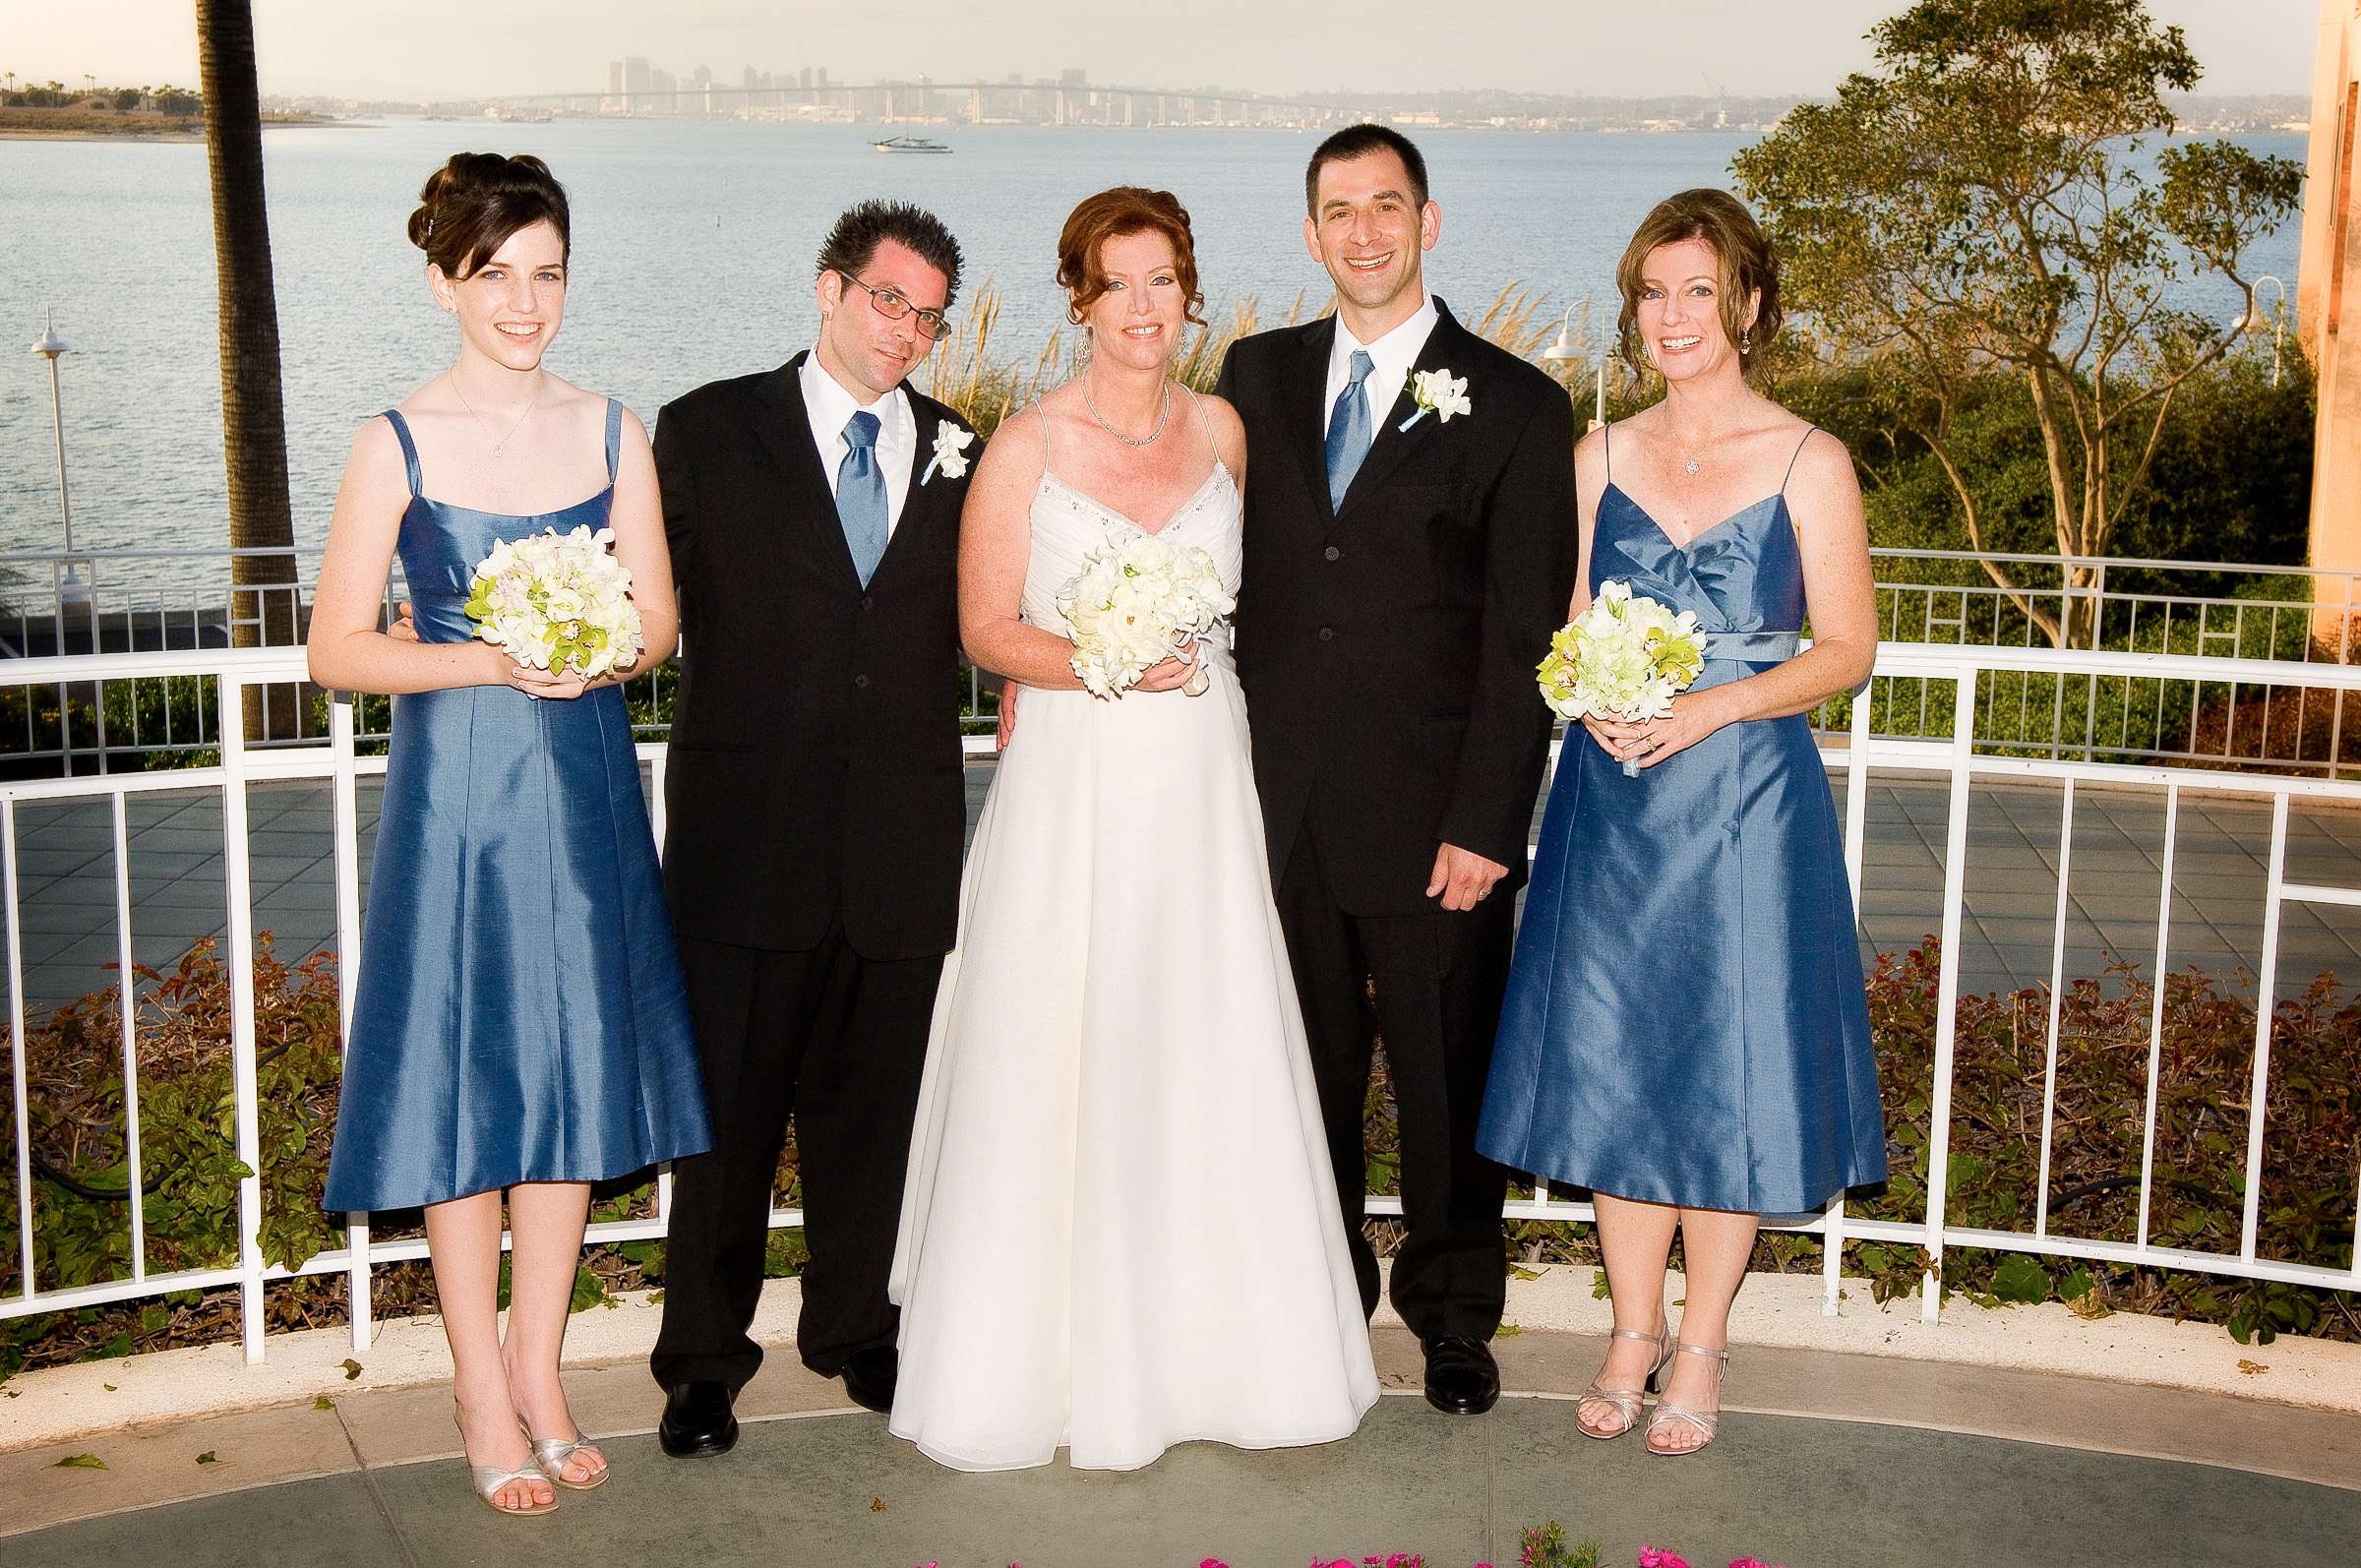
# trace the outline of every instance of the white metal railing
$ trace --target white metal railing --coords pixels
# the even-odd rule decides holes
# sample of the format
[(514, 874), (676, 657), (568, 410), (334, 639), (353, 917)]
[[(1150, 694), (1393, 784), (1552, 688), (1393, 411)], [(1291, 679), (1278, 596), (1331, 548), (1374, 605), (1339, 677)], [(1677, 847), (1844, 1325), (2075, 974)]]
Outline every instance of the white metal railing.
[[(2361, 570), (2135, 558), (1873, 547), (1883, 634), (1888, 640), (2007, 646), (2054, 645), (2042, 624), (2080, 623), (2076, 646), (2348, 663), (2353, 653), (2352, 618), (2361, 611)], [(2020, 586), (2004, 588), (1986, 568), (1995, 566)]]
[[(0, 659), (231, 647), (240, 633), (261, 631), (264, 645), (299, 641), (308, 624), (310, 590), (318, 575), (318, 549), (146, 548), (91, 551), (0, 553)], [(0, 712), (0, 764), (46, 764), (66, 773), (110, 771), (123, 767), (170, 766), (216, 746), (218, 717), (202, 687), (149, 680), (130, 701), (119, 689), (110, 699), (87, 680), (55, 686), (52, 708), (21, 701), (21, 712)], [(328, 727), (318, 689), (306, 683), (263, 706), (251, 745), (273, 746), (324, 741)], [(627, 683), (641, 740), (662, 740), (679, 669), (669, 663)], [(976, 671), (965, 669), (964, 730), (989, 734), (995, 721)], [(232, 563), (240, 559), (286, 561), (291, 581), (232, 585)], [(366, 698), (356, 717), (361, 742), (383, 744), (391, 712), (383, 697)], [(391, 626), (408, 592), (397, 558), (386, 590), (382, 624)]]
[[(1881, 739), (1870, 732), (1868, 703), (1854, 703), (1849, 733), (1822, 754), (1846, 785), (1845, 858), (1857, 905), (1864, 862), (1868, 787), (1880, 774), (1950, 778), (1925, 1215), (1922, 1221), (1872, 1220), (1849, 1213), (1842, 1197), (1811, 1222), (1786, 1227), (1825, 1237), (1825, 1310), (1835, 1312), (1843, 1242), (1876, 1240), (1921, 1245), (1936, 1264), (1924, 1281), (1923, 1313), (1937, 1314), (1939, 1263), (1947, 1247), (1990, 1248), (2277, 1281), (2331, 1290), (2361, 1289), (2361, 1266), (2333, 1268), (2256, 1255), (2265, 1095), (2253, 1093), (2248, 1110), (2242, 1243), (2234, 1255), (2158, 1244), (2149, 1234), (2164, 974), (2171, 947), (2174, 835), (2184, 791), (2240, 795), (2270, 804), (2272, 820), (2252, 1084), (2269, 1084), (2280, 912), (2292, 904), (2361, 906), (2361, 888), (2300, 884), (2285, 874), (2290, 806), (2361, 808), (2361, 782), (2177, 764), (2129, 765), (1997, 754), (1976, 743), (1977, 688), (2018, 673), (2107, 680), (2228, 680), (2267, 690), (2298, 681), (2341, 694), (2361, 691), (2361, 666), (2303, 667), (2259, 661), (1966, 646), (1887, 645), (1878, 656), (1876, 678), (1931, 683), (1948, 691), (1948, 739)], [(256, 933), (248, 850), (247, 798), (255, 787), (295, 782), (326, 786), (332, 801), (337, 976), (346, 1025), (361, 930), (357, 783), (386, 764), (359, 752), (351, 702), (336, 700), (325, 742), (267, 749), (247, 745), (237, 723), (222, 726), (217, 763), (169, 771), (0, 782), (0, 896), (5, 896), (18, 1278), (0, 1301), (0, 1318), (121, 1302), (172, 1292), (233, 1286), (240, 1292), (246, 1357), (264, 1355), (263, 1287), (291, 1275), (347, 1275), (355, 1346), (369, 1344), (372, 1269), (425, 1255), (423, 1239), (373, 1240), (363, 1215), (350, 1216), (344, 1243), (289, 1269), (263, 1258), (254, 958)], [(231, 1007), (234, 1151), (250, 1173), (240, 1181), (236, 1261), (158, 1274), (146, 1268), (140, 1173), (139, 1051), (132, 995), (123, 995), (124, 1142), (130, 1161), (130, 1271), (123, 1279), (45, 1289), (36, 1277), (19, 811), (30, 802), (96, 801), (109, 805), (115, 844), (113, 905), (125, 986), (134, 930), (127, 802), (155, 792), (204, 792), (219, 798)], [(2064, 798), (2041, 1138), (2041, 1205), (2030, 1233), (2000, 1232), (1948, 1225), (1945, 1210), (1970, 802), (1979, 783), (2052, 780)], [(2077, 787), (2103, 785), (2162, 793), (2167, 826), (2156, 915), (2157, 1010), (2149, 1029), (2137, 1236), (2129, 1242), (2060, 1233), (2050, 1225), (2046, 1199), (2058, 1045), (2057, 998), (2066, 985), (2064, 928)], [(300, 678), (303, 655), (293, 649), (125, 654), (89, 659), (0, 661), (0, 689), (175, 677), (208, 683), (218, 713), (240, 713), (247, 690)], [(670, 1178), (659, 1176), (654, 1218), (592, 1225), (593, 1243), (661, 1236), (670, 1210)], [(1592, 1206), (1551, 1197), (1545, 1185), (1504, 1204), (1507, 1218), (1586, 1221)], [(639, 747), (655, 777), (655, 833), (663, 836), (663, 747)], [(1398, 1199), (1371, 1195), (1369, 1213), (1398, 1214)], [(774, 1210), (774, 1227), (800, 1226), (800, 1211)], [(989, 752), (989, 736), (968, 737), (969, 752)]]
[[(1882, 548), (1872, 550), (1882, 635), (1889, 641), (2041, 648), (2052, 644), (2042, 620), (2079, 628), (2078, 646), (2223, 658), (2350, 663), (2361, 610), (2361, 572), (2254, 564)], [(0, 656), (231, 645), (237, 630), (272, 627), (270, 641), (305, 624), (318, 550), (175, 548), (0, 554)], [(1976, 740), (2061, 760), (2260, 762), (2331, 774), (2340, 762), (2361, 774), (2361, 736), (2348, 746), (2341, 702), (2311, 723), (2313, 698), (2298, 692), (2276, 701), (2220, 682), (2146, 683), (2134, 703), (2127, 688), (2015, 672), (2015, 684), (1980, 689)], [(158, 765), (212, 748), (216, 717), (200, 691), (160, 688), (139, 702), (79, 700), (61, 688), (53, 714), (0, 715), (0, 760), (56, 763), (64, 772)], [(1942, 739), (1948, 722), (1926, 704), (1924, 688), (1888, 678), (1871, 689), (1878, 737)], [(324, 732), (311, 690), (267, 710), (262, 745), (318, 740)], [(642, 740), (663, 738), (671, 670), (632, 683)], [(285, 559), (290, 582), (232, 588), (231, 564), (237, 557)], [(963, 729), (986, 734), (995, 722), (980, 678), (967, 669)], [(386, 706), (374, 699), (361, 709), (361, 739), (383, 743)], [(1849, 713), (1841, 705), (1820, 715), (1824, 734), (1847, 730)], [(388, 621), (405, 594), (396, 561), (387, 596)], [(2024, 587), (2004, 589), (1984, 570), (1998, 565)]]

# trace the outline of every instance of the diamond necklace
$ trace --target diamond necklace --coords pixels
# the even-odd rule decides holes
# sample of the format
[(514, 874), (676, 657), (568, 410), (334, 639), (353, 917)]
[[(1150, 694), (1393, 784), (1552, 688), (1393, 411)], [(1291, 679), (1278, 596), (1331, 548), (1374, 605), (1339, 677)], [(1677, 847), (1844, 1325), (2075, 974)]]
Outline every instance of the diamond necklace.
[[(537, 405), (539, 392), (546, 384), (538, 385), (524, 410), (505, 434), (493, 442), (492, 453), (495, 458), (503, 458), (506, 441), (513, 438)], [(489, 437), (491, 429), (476, 412), (457, 386), (454, 374), (447, 371), (447, 380), (454, 393), (470, 416)]]
[(1168, 379), (1163, 385), (1162, 404), (1156, 426), (1146, 437), (1136, 439), (1128, 437), (1109, 423), (1095, 406), (1087, 374), (1080, 378), (1082, 393), (1088, 410), (1096, 423), (1111, 436), (1132, 448), (1143, 448), (1156, 442), (1165, 430), (1171, 406), (1171, 384)]

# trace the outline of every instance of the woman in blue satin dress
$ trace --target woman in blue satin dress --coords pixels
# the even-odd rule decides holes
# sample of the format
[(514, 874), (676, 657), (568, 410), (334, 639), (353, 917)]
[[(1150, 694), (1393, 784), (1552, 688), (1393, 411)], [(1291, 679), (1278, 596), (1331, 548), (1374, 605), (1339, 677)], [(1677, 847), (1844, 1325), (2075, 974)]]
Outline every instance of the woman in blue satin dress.
[[(335, 1212), (421, 1207), (454, 1366), (457, 1414), (478, 1495), (503, 1514), (547, 1513), (559, 1488), (589, 1489), (606, 1479), (606, 1458), (575, 1426), (558, 1374), (585, 1225), (589, 1183), (707, 1148), (706, 1113), (627, 707), (615, 677), (589, 683), (522, 667), (472, 634), (463, 607), (475, 568), (498, 540), (610, 526), (643, 623), (642, 667), (669, 656), (678, 628), (649, 440), (622, 404), (575, 389), (541, 367), (563, 319), (569, 255), (565, 194), (538, 159), (458, 153), (428, 181), (410, 224), (435, 300), (458, 321), (456, 362), (357, 435), (335, 506), (308, 635), (312, 678), (333, 690), (395, 694), (393, 731), (326, 1202)], [(377, 631), (391, 558), (398, 548), (416, 610), (415, 637)], [(504, 1336), (497, 1307), (504, 1190), (514, 1239), (511, 1308)]]
[[(1480, 1126), (1480, 1151), (1509, 1168), (1592, 1190), (1616, 1319), (1607, 1359), (1578, 1409), (1587, 1435), (1612, 1439), (1639, 1424), (1643, 1393), (1664, 1390), (1643, 1441), (1656, 1454), (1695, 1453), (1717, 1430), (1730, 1308), (1763, 1216), (1813, 1212), (1841, 1189), (1885, 1178), (1883, 1128), (1851, 900), (1831, 791), (1804, 714), (1866, 679), (1875, 657), (1875, 609), (1861, 501), (1845, 447), (1753, 391), (1745, 373), (1779, 326), (1778, 279), (1767, 240), (1741, 205), (1719, 190), (1670, 197), (1643, 221), (1618, 269), (1624, 357), (1664, 378), (1665, 397), (1628, 420), (1588, 433), (1576, 450), (1585, 578), (1575, 588), (1574, 614), (1609, 579), (1697, 618), (1707, 642), (1704, 672), (1664, 718), (1629, 724), (1593, 719), (1566, 737), (1545, 813)], [(1686, 1301), (1676, 1340), (1663, 1302), (1668, 1251), (1676, 1230), (1684, 1239)], [(1812, 645), (1797, 651), (1808, 608)]]

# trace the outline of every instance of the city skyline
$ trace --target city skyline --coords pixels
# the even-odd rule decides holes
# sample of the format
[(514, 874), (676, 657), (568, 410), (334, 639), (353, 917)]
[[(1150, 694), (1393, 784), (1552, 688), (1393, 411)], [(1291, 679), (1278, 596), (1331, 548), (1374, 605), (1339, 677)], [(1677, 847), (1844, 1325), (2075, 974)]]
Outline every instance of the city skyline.
[[(1095, 82), (1181, 90), (1215, 87), (1269, 95), (1493, 90), (1614, 97), (1816, 95), (1871, 61), (1864, 31), (1907, 0), (1692, 0), (1670, 24), (1662, 13), (1461, 0), (1447, 29), (1434, 27), (1432, 6), (1398, 0), (1302, 8), (1283, 26), (1252, 0), (1201, 0), (1184, 30), (1149, 36), (1077, 0), (1030, 0), (987, 12), (947, 0), (918, 0), (891, 12), (797, 11), (723, 0), (689, 0), (655, 20), (632, 0), (523, 0), (492, 15), (464, 0), (424, 0), (368, 9), (307, 0), (259, 0), (255, 8), (261, 85), (265, 93), (417, 100), (604, 90), (612, 60), (643, 57), (685, 81), (701, 65), (721, 85), (740, 86), (745, 76), (826, 69), (835, 82), (1033, 79), (1079, 69)], [(30, 80), (195, 83), (195, 10), (188, 0), (87, 0), (15, 19), (0, 66)], [(2231, 95), (2309, 93), (2317, 24), (2314, 0), (2149, 0), (2158, 22), (2182, 27), (2206, 71), (2202, 92)], [(1244, 38), (1251, 43), (1196, 48), (1188, 40)]]

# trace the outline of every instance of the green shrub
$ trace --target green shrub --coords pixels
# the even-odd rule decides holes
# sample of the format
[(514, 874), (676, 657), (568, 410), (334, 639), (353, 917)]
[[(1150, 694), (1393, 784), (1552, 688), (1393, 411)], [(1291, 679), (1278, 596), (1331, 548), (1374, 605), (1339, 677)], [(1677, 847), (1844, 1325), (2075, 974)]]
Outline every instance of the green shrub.
[[(2353, 1174), (2361, 1137), (2361, 1002), (2324, 974), (2299, 997), (2275, 1006), (2256, 1254), (2259, 1258), (2347, 1268), (2353, 1257)], [(2150, 1243), (2235, 1257), (2240, 1246), (2256, 1016), (2253, 1002), (2193, 969), (2165, 977), (2149, 1215)], [(2121, 1241), (2136, 1238), (2153, 988), (2130, 964), (2113, 965), (2113, 984), (2077, 979), (2062, 997), (2048, 1213), (2050, 1234)], [(2031, 1235), (2036, 1201), (2048, 1004), (2046, 988), (1961, 998), (1956, 1010), (1946, 1225)], [(2057, 1297), (2089, 1312), (2112, 1307), (2224, 1323), (2241, 1342), (2285, 1329), (2361, 1339), (2351, 1296), (2216, 1276), (1959, 1249), (1945, 1255), (1941, 1285), (1985, 1300), (2033, 1301)], [(1868, 989), (1894, 1170), (1886, 1191), (1855, 1207), (1863, 1217), (1921, 1224), (1926, 1211), (1939, 949), (1933, 937), (1904, 954), (1880, 954)], [(1924, 1257), (1916, 1247), (1867, 1242), (1851, 1249), (1879, 1299), (1917, 1290)]]

